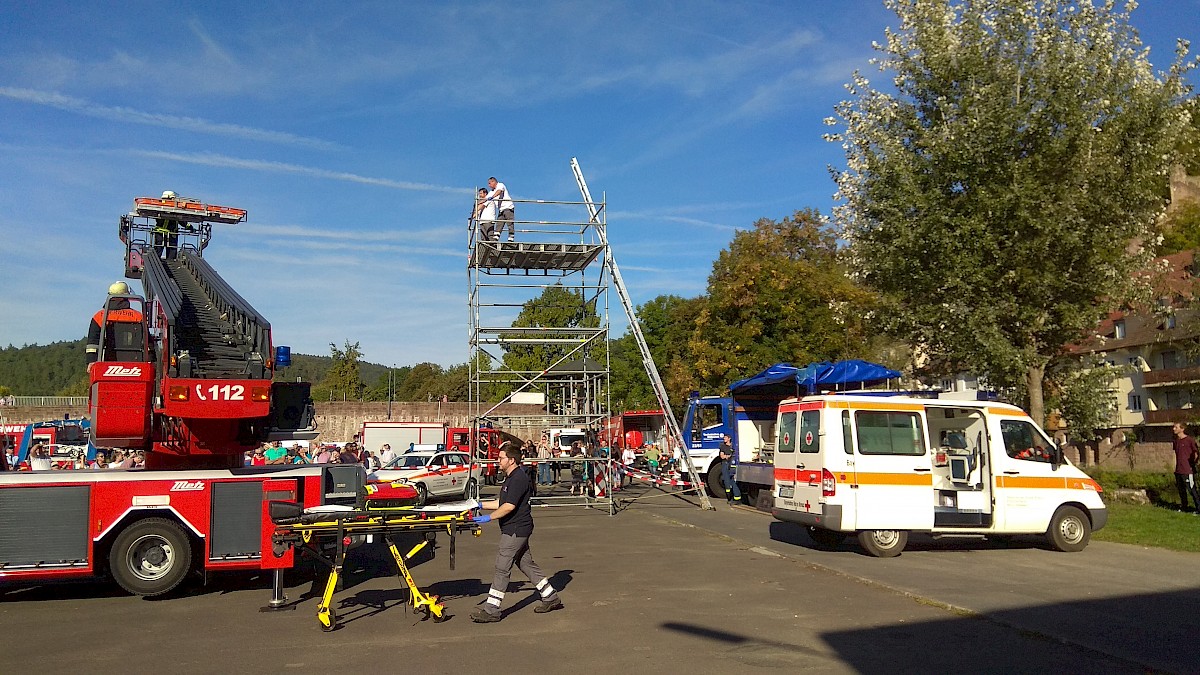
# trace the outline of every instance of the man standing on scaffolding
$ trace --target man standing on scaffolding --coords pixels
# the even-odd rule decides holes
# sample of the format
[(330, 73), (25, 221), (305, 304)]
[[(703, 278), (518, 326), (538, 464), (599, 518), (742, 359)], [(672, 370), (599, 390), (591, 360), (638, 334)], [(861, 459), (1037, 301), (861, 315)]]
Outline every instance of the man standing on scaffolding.
[(488, 179), (488, 185), (491, 190), (485, 198), (497, 203), (499, 211), (497, 222), (498, 226), (496, 232), (497, 241), (502, 236), (506, 221), (508, 226), (508, 237), (507, 242), (515, 242), (515, 206), (505, 184), (500, 182), (493, 176)]
[(486, 501), (482, 506), (495, 510), (490, 514), (477, 517), (476, 522), (488, 522), (493, 519), (499, 519), (501, 535), (495, 566), (495, 575), (485, 602), (471, 613), (470, 617), (476, 624), (501, 621), (501, 609), (514, 564), (531, 580), (541, 597), (541, 603), (534, 609), (534, 613), (545, 613), (565, 607), (553, 587), (533, 558), (528, 544), (534, 528), (530, 500), (533, 495), (532, 481), (529, 474), (521, 464), (521, 448), (514, 443), (505, 443), (499, 457), (499, 466), (507, 475), (498, 499)]

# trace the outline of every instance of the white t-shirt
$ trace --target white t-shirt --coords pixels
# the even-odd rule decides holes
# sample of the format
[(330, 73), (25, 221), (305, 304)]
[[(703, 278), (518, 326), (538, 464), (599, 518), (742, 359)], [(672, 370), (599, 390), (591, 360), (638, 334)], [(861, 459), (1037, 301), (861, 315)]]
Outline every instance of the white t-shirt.
[(486, 197), (494, 203), (499, 200), (499, 211), (510, 210), (514, 210), (515, 206), (507, 189), (504, 183), (497, 182), (496, 187)]
[(494, 200), (487, 200), (484, 204), (479, 216), (480, 222), (494, 221), (497, 216), (497, 202)]
[(634, 450), (630, 448), (626, 448), (622, 454), (622, 459), (623, 463), (627, 465), (632, 466), (636, 459), (636, 454)]
[(396, 457), (395, 452), (389, 448), (383, 452), (379, 458), (380, 463), (384, 466), (386, 466), (392, 462)]
[(30, 458), (30, 465), (32, 471), (48, 471), (52, 469), (52, 464), (50, 459), (46, 458)]

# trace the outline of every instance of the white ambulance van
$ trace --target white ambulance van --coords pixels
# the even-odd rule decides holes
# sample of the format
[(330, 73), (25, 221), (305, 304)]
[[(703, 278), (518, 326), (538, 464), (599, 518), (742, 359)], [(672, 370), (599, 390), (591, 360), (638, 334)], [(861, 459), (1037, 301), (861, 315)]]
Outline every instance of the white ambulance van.
[(1001, 403), (857, 395), (826, 395), (784, 400), (780, 405), (776, 427), (773, 516), (778, 520), (803, 524), (817, 545), (835, 546), (852, 533), (870, 554), (881, 557), (897, 556), (905, 547), (910, 531), (940, 535), (991, 535), (1044, 534), (1056, 550), (1079, 551), (1087, 546), (1092, 532), (1106, 525), (1107, 512), (1098, 483), (1064, 459), (1061, 451), (1022, 409)]

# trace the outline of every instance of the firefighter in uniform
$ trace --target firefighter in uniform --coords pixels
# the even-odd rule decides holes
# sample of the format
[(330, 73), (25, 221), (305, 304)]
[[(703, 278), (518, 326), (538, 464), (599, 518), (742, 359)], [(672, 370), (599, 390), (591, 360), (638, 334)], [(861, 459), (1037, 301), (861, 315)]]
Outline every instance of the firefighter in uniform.
[[(179, 221), (168, 218), (156, 218), (154, 229), (154, 247), (160, 258), (167, 259), (176, 259), (178, 251), (178, 234), (180, 225)], [(178, 200), (176, 193), (168, 190), (163, 192), (161, 200)]]
[(540, 595), (541, 603), (534, 609), (534, 613), (544, 613), (560, 609), (564, 606), (551, 583), (534, 560), (529, 547), (529, 540), (534, 528), (530, 502), (533, 490), (531, 477), (521, 464), (521, 449), (514, 444), (508, 443), (503, 446), (499, 457), (500, 467), (507, 475), (498, 499), (485, 502), (483, 507), (495, 509), (491, 514), (476, 518), (476, 522), (487, 522), (494, 518), (500, 522), (501, 536), (495, 566), (495, 575), (486, 601), (469, 616), (476, 624), (501, 621), (501, 608), (509, 583), (512, 568), (514, 564), (529, 578)]
[[(111, 325), (117, 323), (140, 323), (143, 319), (141, 312), (131, 308), (128, 299), (120, 297), (110, 297), (107, 301), (108, 308), (107, 321)], [(102, 323), (105, 319), (105, 310), (101, 309), (94, 314), (90, 323), (85, 350), (86, 362), (90, 364), (100, 360), (102, 347), (101, 343)], [(107, 291), (109, 296), (129, 295), (130, 291), (128, 284), (119, 281), (112, 284)]]

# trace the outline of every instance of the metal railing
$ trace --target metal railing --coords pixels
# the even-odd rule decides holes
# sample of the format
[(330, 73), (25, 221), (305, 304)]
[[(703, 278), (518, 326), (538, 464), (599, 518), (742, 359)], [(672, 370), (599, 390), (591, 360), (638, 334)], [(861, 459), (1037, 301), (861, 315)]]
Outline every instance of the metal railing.
[(0, 398), (0, 406), (13, 407), (86, 407), (88, 403), (88, 397), (48, 396), (9, 396)]

